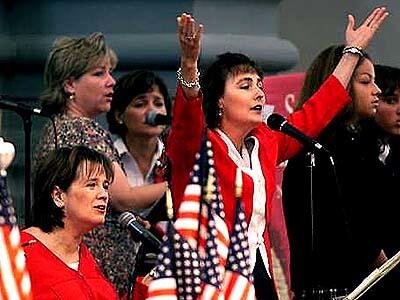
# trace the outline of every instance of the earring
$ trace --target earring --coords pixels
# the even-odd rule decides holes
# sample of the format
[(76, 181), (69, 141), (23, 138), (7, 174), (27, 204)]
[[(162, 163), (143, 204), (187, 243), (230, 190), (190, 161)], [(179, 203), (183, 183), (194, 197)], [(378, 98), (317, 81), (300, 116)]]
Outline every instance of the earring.
[(51, 196), (55, 204), (58, 208), (64, 208), (65, 203), (64, 202), (62, 193), (63, 193), (61, 189), (60, 188), (56, 186), (54, 191), (52, 192)]
[(58, 196), (54, 196), (56, 197), (53, 197), (53, 200), (55, 204), (58, 208), (63, 208), (64, 206), (64, 200), (63, 202), (62, 197)]
[(219, 107), (217, 111), (217, 127), (220, 127), (221, 125), (222, 117), (224, 112), (223, 107)]
[(122, 125), (123, 123), (123, 121), (122, 120), (118, 120), (118, 124)]
[(223, 109), (224, 108), (220, 107), (219, 106), (218, 111), (217, 113), (219, 118), (222, 118), (223, 113)]
[(75, 99), (75, 93), (74, 95), (73, 93), (69, 95), (69, 99), (70, 101), (74, 101)]

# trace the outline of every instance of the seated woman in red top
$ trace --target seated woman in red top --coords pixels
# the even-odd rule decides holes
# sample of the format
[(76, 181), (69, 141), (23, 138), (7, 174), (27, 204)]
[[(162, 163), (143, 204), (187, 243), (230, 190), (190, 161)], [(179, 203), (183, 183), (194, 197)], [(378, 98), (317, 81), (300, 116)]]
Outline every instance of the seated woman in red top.
[(33, 299), (70, 299), (79, 300), (88, 299), (118, 299), (116, 292), (113, 287), (102, 274), (91, 253), (82, 241), (83, 235), (104, 222), (109, 196), (109, 188), (114, 176), (112, 163), (103, 154), (82, 146), (70, 148), (63, 148), (53, 151), (42, 161), (37, 170), (34, 186), (33, 225), (22, 232), (22, 245), (25, 252), (27, 267), (31, 278)]
[[(277, 299), (272, 273), (270, 243), (267, 230), (271, 209), (271, 201), (275, 187), (275, 166), (298, 152), (301, 147), (295, 140), (268, 129), (262, 120), (262, 108), (265, 103), (265, 98), (262, 82), (263, 74), (254, 61), (242, 54), (228, 53), (219, 56), (202, 78), (201, 93), (197, 65), (200, 52), (200, 44), (203, 26), (197, 24), (191, 15), (183, 14), (178, 19), (178, 34), (181, 50), (181, 68), (178, 72), (179, 84), (174, 108), (172, 129), (167, 143), (168, 147), (167, 152), (171, 160), (172, 182), (172, 189), (176, 210), (182, 201), (183, 195), (205, 128), (213, 148), (215, 167), (224, 204), (227, 224), (231, 229), (234, 218), (235, 197), (234, 192), (236, 168), (242, 171), (243, 191), (242, 200), (249, 228), (248, 236), (250, 252), (250, 268), (253, 273), (257, 299)], [(376, 8), (360, 27), (356, 28), (354, 18), (350, 15), (346, 33), (346, 48), (339, 64), (317, 93), (315, 93), (303, 108), (290, 116), (288, 121), (310, 136), (317, 136), (320, 132), (350, 101), (346, 88), (359, 59), (363, 54), (360, 48), (365, 48), (388, 14), (384, 8)], [(203, 107), (205, 111), (205, 121), (202, 112)]]

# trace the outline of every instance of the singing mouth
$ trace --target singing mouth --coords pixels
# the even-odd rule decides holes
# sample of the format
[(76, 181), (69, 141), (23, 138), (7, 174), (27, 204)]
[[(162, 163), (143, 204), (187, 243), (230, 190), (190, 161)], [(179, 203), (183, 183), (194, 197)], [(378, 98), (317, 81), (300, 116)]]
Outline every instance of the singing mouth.
[(262, 111), (262, 105), (256, 105), (252, 107), (251, 110), (260, 111)]
[(106, 97), (107, 101), (111, 101), (113, 97), (113, 92), (108, 92), (110, 93), (105, 94), (105, 99)]
[(99, 210), (103, 212), (107, 211), (106, 210), (106, 205), (95, 205), (94, 208)]

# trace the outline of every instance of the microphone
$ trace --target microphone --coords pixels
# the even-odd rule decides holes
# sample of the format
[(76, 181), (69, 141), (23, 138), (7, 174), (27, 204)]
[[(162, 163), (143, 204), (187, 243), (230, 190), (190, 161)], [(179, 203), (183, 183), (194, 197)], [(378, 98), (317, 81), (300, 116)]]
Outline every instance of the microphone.
[(276, 113), (272, 113), (267, 119), (267, 124), (272, 130), (279, 131), (288, 135), (296, 139), (306, 146), (312, 149), (316, 149), (325, 152), (329, 154), (329, 151), (324, 148), (320, 143), (312, 139), (303, 133), (298, 129), (290, 124), (288, 122), (284, 117)]
[(41, 108), (33, 107), (27, 105), (22, 103), (7, 101), (2, 99), (2, 98), (6, 98), (8, 99), (13, 98), (15, 97), (1, 96), (0, 97), (0, 109), (8, 109), (13, 111), (19, 114), (28, 115), (36, 115), (44, 117), (51, 117), (51, 114), (44, 112)]
[(136, 218), (134, 214), (130, 212), (124, 212), (119, 216), (118, 221), (122, 227), (128, 229), (133, 236), (133, 237), (138, 239), (143, 242), (148, 244), (148, 245), (153, 247), (157, 250), (161, 248), (161, 241), (154, 235), (148, 230), (144, 228), (141, 224), (138, 223)]
[(151, 111), (146, 115), (145, 120), (145, 122), (143, 123), (150, 125), (150, 126), (167, 125), (171, 124), (171, 117), (167, 115), (162, 114), (155, 111)]

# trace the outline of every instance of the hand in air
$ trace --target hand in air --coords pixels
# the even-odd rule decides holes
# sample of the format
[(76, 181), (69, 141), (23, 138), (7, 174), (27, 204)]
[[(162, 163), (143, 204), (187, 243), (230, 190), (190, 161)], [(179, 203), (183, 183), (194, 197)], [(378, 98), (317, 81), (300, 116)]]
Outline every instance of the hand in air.
[(181, 51), (181, 59), (183, 64), (196, 64), (198, 60), (200, 54), (201, 46), (201, 39), (204, 28), (202, 24), (198, 24), (194, 18), (190, 14), (184, 13), (177, 18), (178, 32), (178, 37), (180, 45)]
[(348, 23), (345, 34), (346, 40), (346, 44), (349, 46), (353, 46), (360, 47), (364, 49), (368, 46), (371, 40), (375, 33), (380, 27), (389, 14), (386, 9), (386, 7), (376, 7), (373, 11), (358, 28), (355, 25), (355, 19), (353, 15), (349, 14), (348, 17)]

